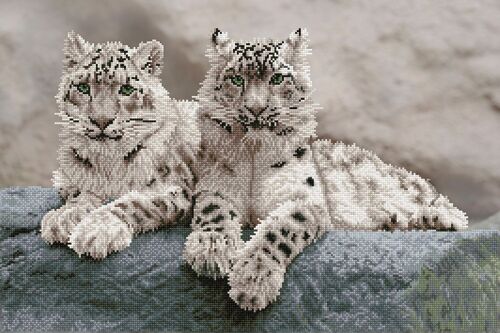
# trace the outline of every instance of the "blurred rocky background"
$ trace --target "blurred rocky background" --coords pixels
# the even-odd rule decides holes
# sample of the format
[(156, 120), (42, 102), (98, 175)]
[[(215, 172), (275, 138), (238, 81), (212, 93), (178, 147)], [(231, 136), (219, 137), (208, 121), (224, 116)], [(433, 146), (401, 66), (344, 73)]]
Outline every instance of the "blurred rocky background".
[(323, 107), (319, 122), (319, 136), (356, 144), (374, 151), (385, 161), (405, 167), (429, 179), (474, 221), (487, 217), (500, 209), (500, 2), (495, 0), (420, 0), (394, 1), (390, 0), (232, 1), (228, 0), (200, 1), (181, 0), (173, 1), (102, 1), (97, 0), (75, 1), (56, 0), (30, 1), (0, 0), (0, 187), (34, 185), (51, 186), (51, 171), (56, 167), (57, 134), (55, 98), (62, 68), (62, 45), (67, 32), (73, 29), (91, 42), (119, 40), (132, 45), (154, 38), (165, 44), (166, 68), (163, 75), (164, 84), (175, 98), (188, 99), (195, 94), (208, 66), (204, 53), (213, 29), (218, 27), (237, 39), (264, 37), (286, 38), (290, 32), (299, 27), (308, 28), (313, 53), (310, 59), (316, 99)]

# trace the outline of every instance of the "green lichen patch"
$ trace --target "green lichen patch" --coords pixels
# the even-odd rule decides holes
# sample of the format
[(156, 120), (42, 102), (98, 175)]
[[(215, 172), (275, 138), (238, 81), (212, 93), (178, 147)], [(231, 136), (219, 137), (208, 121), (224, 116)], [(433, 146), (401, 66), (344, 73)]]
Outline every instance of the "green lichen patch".
[(410, 317), (416, 332), (462, 332), (466, 333), (479, 332), (500, 332), (500, 235), (495, 235), (487, 238), (483, 237), (476, 239), (463, 239), (454, 247), (434, 267), (424, 266), (419, 277), (413, 284), (407, 295), (412, 309)]

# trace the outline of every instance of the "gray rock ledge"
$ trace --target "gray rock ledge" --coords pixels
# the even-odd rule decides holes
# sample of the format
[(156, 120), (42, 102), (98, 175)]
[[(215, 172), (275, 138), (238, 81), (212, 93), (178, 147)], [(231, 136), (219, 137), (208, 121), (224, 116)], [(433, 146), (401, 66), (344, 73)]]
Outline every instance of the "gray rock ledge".
[(407, 332), (500, 332), (500, 231), (484, 230), (461, 232), (331, 232), (299, 256), (289, 269), (278, 301), (259, 313), (249, 313), (241, 310), (229, 299), (227, 280), (214, 281), (198, 277), (181, 260), (182, 245), (189, 231), (186, 227), (177, 227), (144, 234), (136, 238), (129, 248), (102, 261), (80, 258), (66, 246), (48, 246), (39, 236), (39, 222), (46, 211), (59, 206), (61, 202), (54, 190), (31, 187), (0, 190), (0, 331), (168, 331), (197, 332)]

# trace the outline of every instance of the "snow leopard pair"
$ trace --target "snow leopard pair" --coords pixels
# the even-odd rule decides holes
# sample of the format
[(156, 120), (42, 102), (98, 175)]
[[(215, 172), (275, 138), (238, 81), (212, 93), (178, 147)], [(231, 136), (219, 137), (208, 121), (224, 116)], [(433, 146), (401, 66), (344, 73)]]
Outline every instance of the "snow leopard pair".
[[(303, 249), (320, 238), (328, 230), (335, 228), (374, 230), (415, 229), (460, 230), (467, 227), (467, 218), (427, 181), (408, 171), (385, 164), (373, 154), (357, 147), (315, 139), (317, 105), (311, 99), (312, 87), (307, 60), (309, 50), (306, 30), (300, 28), (283, 41), (258, 39), (251, 42), (235, 42), (216, 29), (208, 53), (211, 67), (197, 97), (198, 102), (178, 102), (169, 98), (158, 77), (161, 68), (162, 48), (158, 42), (143, 43), (136, 50), (115, 42), (94, 46), (71, 33), (66, 44), (66, 65), (58, 98), (63, 127), (59, 170), (55, 173), (54, 182), (67, 201), (63, 207), (48, 214), (42, 222), (42, 237), (50, 242), (67, 242), (77, 253), (102, 258), (129, 245), (133, 234), (174, 223), (182, 212), (192, 211), (191, 225), (193, 230), (187, 239), (183, 256), (197, 273), (215, 278), (228, 276), (231, 297), (241, 308), (259, 311), (275, 300), (279, 293), (287, 267)], [(255, 234), (246, 244), (241, 238), (241, 226), (255, 227)]]

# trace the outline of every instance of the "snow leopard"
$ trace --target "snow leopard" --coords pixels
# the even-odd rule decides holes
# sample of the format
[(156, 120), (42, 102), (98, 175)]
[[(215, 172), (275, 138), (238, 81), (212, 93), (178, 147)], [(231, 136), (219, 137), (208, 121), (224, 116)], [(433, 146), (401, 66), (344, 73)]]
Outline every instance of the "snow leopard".
[[(307, 58), (310, 53), (306, 29), (295, 30), (286, 40), (258, 39), (251, 41), (233, 41), (223, 32), (216, 28), (207, 55), (210, 61), (210, 68), (198, 94), (199, 105), (198, 122), (201, 135), (200, 151), (195, 168), (199, 177), (195, 192), (192, 232), (187, 239), (183, 255), (186, 262), (199, 274), (216, 278), (227, 276), (230, 286), (229, 295), (242, 309), (255, 311), (263, 309), (278, 298), (287, 268), (304, 249), (322, 237), (325, 232), (336, 228), (373, 230), (420, 229), (461, 230), (467, 226), (466, 216), (435, 190), (429, 182), (410, 172), (384, 163), (373, 154), (354, 145), (349, 146), (316, 138), (316, 115), (319, 107), (312, 99), (312, 84)], [(255, 227), (255, 232), (247, 243), (241, 239), (241, 226)]]
[(61, 129), (58, 156), (59, 165), (53, 176), (53, 184), (65, 201), (63, 207), (49, 212), (41, 221), (41, 237), (49, 243), (65, 243), (80, 255), (86, 254), (99, 259), (128, 246), (134, 234), (150, 230), (182, 220), (182, 215), (188, 218), (191, 208), (193, 181), (192, 164), (200, 139), (195, 118), (197, 103), (172, 100), (162, 85), (160, 77), (163, 64), (163, 44), (154, 40), (142, 43), (135, 49), (119, 42), (90, 43), (74, 32), (70, 32), (65, 40), (64, 53), (64, 68), (57, 98)]

